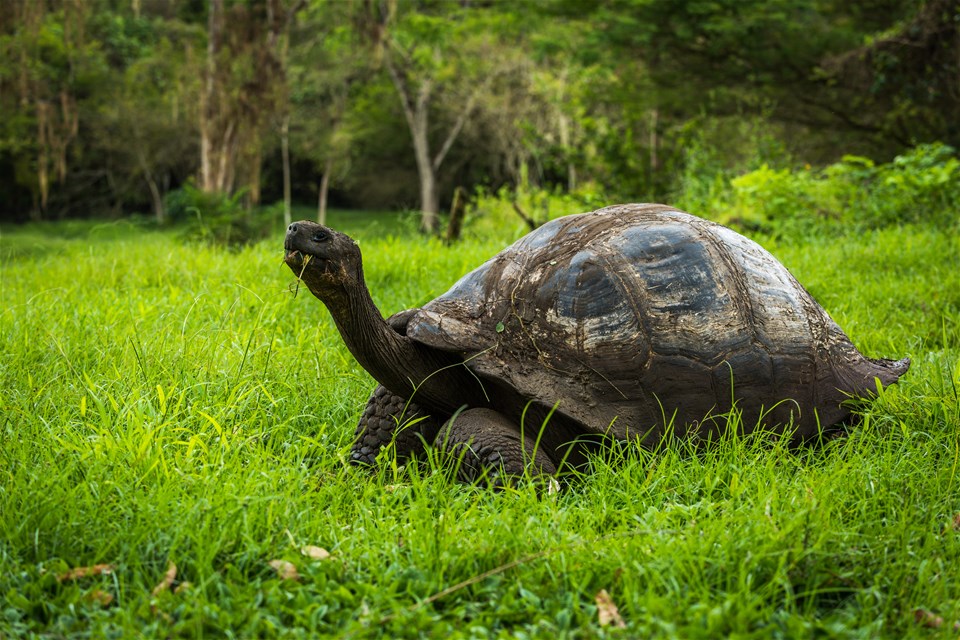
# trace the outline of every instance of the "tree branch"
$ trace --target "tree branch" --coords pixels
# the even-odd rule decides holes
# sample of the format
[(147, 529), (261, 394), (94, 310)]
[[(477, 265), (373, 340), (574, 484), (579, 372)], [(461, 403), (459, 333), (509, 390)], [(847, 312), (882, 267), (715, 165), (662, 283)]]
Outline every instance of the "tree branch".
[(412, 132), (416, 126), (416, 122), (413, 105), (411, 103), (409, 90), (405, 78), (401, 77), (395, 66), (389, 52), (384, 57), (384, 62), (393, 83), (396, 89), (408, 124)]
[(473, 110), (480, 95), (488, 89), (494, 77), (505, 71), (500, 71), (491, 74), (486, 78), (482, 84), (471, 93), (464, 108), (461, 112), (457, 120), (445, 139), (443, 144), (432, 162), (434, 170), (438, 171), (445, 157), (456, 140), (465, 124), (467, 119)]
[(479, 89), (472, 92), (465, 107), (461, 112), (454, 126), (449, 132), (443, 144), (431, 163), (435, 171), (439, 170), (442, 163), (453, 144), (460, 133), (475, 104), (480, 91)]

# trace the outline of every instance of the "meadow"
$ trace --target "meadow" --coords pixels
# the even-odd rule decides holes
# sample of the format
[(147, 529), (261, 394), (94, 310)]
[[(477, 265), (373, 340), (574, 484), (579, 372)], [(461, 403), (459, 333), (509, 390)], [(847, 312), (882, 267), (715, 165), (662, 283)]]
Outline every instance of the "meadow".
[[(400, 467), (387, 460), (373, 473), (345, 463), (356, 421), (374, 382), (347, 353), (326, 311), (281, 263), (282, 234), (237, 251), (185, 242), (176, 233), (134, 224), (63, 223), (2, 228), (0, 251), (0, 637), (520, 637), (848, 638), (957, 637), (960, 611), (960, 243), (956, 231), (910, 224), (792, 240), (761, 237), (869, 356), (912, 357), (910, 373), (860, 412), (861, 422), (848, 436), (802, 450), (733, 436), (700, 451), (677, 445), (653, 451), (627, 448), (593, 459), (590, 473), (567, 479), (555, 494), (529, 484), (499, 492), (455, 483), (449, 471), (429, 461)], [(453, 248), (415, 234), (392, 218), (355, 218), (340, 211), (332, 222), (360, 239), (370, 290), (385, 315), (430, 300), (513, 237), (471, 234)]]

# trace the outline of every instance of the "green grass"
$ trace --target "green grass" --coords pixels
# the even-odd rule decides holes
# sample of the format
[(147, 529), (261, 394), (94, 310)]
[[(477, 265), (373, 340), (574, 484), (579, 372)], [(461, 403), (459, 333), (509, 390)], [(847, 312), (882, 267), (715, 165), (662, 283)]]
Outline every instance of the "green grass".
[[(452, 483), (448, 472), (428, 464), (367, 474), (344, 464), (354, 425), (373, 383), (346, 352), (324, 307), (303, 289), (292, 296), (293, 276), (281, 263), (280, 238), (236, 252), (180, 244), (175, 235), (133, 227), (49, 225), (2, 232), (0, 243), (0, 638), (34, 635), (45, 637), (377, 637), (953, 637), (960, 616), (960, 409), (960, 242), (944, 233), (911, 226), (772, 248), (869, 355), (914, 358), (910, 373), (864, 412), (863, 424), (850, 437), (798, 452), (745, 439), (728, 439), (701, 453), (680, 446), (653, 453), (629, 449), (594, 461), (594, 472), (546, 496), (530, 485), (498, 493)], [(472, 240), (453, 248), (356, 222), (371, 288), (384, 313), (425, 302), (503, 245), (506, 239)], [(599, 626), (596, 594), (606, 589), (627, 627)], [(112, 573), (59, 581), (68, 568), (112, 564)], [(268, 563), (280, 559), (296, 564), (300, 580), (281, 580)], [(173, 587), (152, 594), (172, 561), (178, 569)], [(332, 557), (313, 561), (299, 552), (306, 544), (326, 548)], [(939, 629), (915, 622), (917, 608), (942, 617)]]

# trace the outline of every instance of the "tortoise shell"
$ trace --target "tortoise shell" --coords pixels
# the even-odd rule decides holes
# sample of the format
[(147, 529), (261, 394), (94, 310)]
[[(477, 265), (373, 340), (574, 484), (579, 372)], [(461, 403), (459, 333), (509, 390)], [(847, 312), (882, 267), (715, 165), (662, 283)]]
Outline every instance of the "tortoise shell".
[(749, 431), (761, 425), (778, 431), (790, 424), (799, 438), (808, 438), (844, 419), (850, 412), (847, 400), (876, 393), (877, 383), (888, 386), (907, 370), (910, 362), (866, 359), (818, 303), (772, 255), (756, 243), (727, 228), (663, 205), (622, 205), (553, 220), (509, 246), (409, 317), (406, 336), (431, 347), (458, 354), (486, 388), (491, 404), (514, 413), (536, 407), (539, 417), (552, 416), (587, 433), (605, 433), (620, 438), (659, 439), (670, 428), (678, 436), (717, 434), (727, 429), (732, 409), (739, 417), (740, 430)]

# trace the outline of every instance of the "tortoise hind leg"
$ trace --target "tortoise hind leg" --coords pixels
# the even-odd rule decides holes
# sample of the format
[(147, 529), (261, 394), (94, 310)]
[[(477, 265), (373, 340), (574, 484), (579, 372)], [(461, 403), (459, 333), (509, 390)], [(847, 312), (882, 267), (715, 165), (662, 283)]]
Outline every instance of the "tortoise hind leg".
[(489, 409), (469, 409), (458, 414), (445, 424), (436, 441), (438, 446), (458, 462), (457, 471), (458, 480), (469, 483), (479, 482), (495, 487), (502, 487), (523, 476), (528, 472), (533, 476), (554, 476), (558, 468), (537, 441), (536, 434), (522, 434), (517, 426), (500, 413)]
[(441, 425), (417, 405), (391, 392), (379, 384), (371, 395), (358, 423), (350, 457), (351, 463), (373, 465), (382, 450), (393, 443), (398, 461), (402, 462), (414, 456), (423, 455), (425, 448), (424, 440), (428, 444), (433, 442)]

